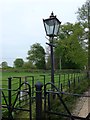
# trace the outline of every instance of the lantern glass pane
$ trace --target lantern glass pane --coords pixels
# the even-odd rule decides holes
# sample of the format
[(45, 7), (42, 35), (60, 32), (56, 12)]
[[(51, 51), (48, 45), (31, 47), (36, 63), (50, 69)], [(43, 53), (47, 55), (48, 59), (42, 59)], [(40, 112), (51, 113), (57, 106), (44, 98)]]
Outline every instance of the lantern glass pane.
[(55, 22), (54, 20), (47, 20), (49, 21), (45, 21), (46, 33), (48, 35), (53, 35), (54, 34), (54, 30)]
[(52, 37), (57, 36), (59, 32), (60, 22), (56, 17), (52, 18), (48, 18), (50, 19), (43, 20), (46, 33), (47, 36)]
[(55, 24), (54, 35), (58, 35), (59, 31), (59, 27), (60, 25), (58, 21), (55, 21)]

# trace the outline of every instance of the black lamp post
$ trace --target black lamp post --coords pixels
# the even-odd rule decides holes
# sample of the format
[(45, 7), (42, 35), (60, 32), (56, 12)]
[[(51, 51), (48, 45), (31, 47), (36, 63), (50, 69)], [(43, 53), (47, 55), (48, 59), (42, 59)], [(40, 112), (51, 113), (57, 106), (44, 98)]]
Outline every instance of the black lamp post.
[(53, 41), (54, 39), (53, 38), (58, 36), (60, 26), (61, 22), (55, 17), (57, 16), (54, 16), (53, 11), (48, 19), (43, 19), (44, 27), (45, 27), (46, 35), (50, 37), (49, 38), (50, 43), (46, 43), (50, 46), (51, 50), (51, 82), (54, 83), (54, 63), (53, 50), (54, 44), (53, 46)]

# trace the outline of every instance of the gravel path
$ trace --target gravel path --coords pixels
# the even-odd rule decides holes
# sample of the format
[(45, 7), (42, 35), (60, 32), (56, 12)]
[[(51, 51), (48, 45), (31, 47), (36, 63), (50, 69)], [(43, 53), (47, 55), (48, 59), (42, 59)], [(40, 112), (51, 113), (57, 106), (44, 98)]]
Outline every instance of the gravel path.
[[(76, 103), (75, 110), (73, 112), (74, 115), (81, 117), (87, 117), (87, 116), (90, 112), (90, 97), (86, 98), (88, 97), (80, 97), (78, 101)], [(88, 91), (83, 94), (85, 95), (90, 95), (90, 88)]]

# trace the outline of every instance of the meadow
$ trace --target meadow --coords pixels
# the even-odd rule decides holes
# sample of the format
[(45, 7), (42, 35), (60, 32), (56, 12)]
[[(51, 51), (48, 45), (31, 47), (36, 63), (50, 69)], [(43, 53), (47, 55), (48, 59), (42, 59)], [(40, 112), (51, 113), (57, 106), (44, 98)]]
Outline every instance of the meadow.
[[(17, 83), (15, 82), (20, 80), (17, 79), (19, 78), (13, 78), (16, 77), (21, 77), (21, 81), (24, 82), (27, 76), (27, 78), (28, 83), (32, 86), (32, 79), (34, 79), (34, 86), (38, 80), (39, 81), (43, 83), (44, 84), (48, 82), (51, 82), (51, 73), (49, 72), (44, 72), (40, 71), (36, 72), (23, 72), (19, 71), (21, 72), (9, 71), (3, 71), (5, 72), (0, 72), (0, 88), (7, 88), (8, 90), (8, 78), (11, 77), (13, 77), (11, 78), (16, 80), (12, 80), (12, 84)], [(61, 85), (62, 83), (64, 88), (65, 84), (68, 85), (68, 81), (74, 82), (76, 82), (72, 80), (77, 79), (77, 82), (79, 78), (80, 79), (84, 76), (85, 76), (86, 73), (82, 72), (65, 72), (67, 73), (61, 72), (63, 73), (57, 72), (56, 74), (55, 72), (54, 79), (54, 84), (58, 87), (60, 87), (60, 83)], [(17, 84), (13, 86), (13, 84), (12, 87), (14, 90), (15, 88), (17, 85)]]
[[(4, 72), (0, 72), (0, 77), (1, 75), (0, 80), (0, 87), (3, 88), (7, 88), (8, 90), (8, 78), (10, 77), (14, 78), (12, 77), (21, 77), (22, 78), (22, 82), (26, 81), (25, 80), (25, 77), (29, 78), (27, 80), (31, 86), (32, 77), (34, 77), (34, 84), (38, 81), (42, 82), (44, 85), (44, 81), (45, 83), (50, 82), (51, 82), (51, 76), (50, 72), (40, 72), (42, 71), (38, 72), (17, 72), (9, 71), (11, 72), (7, 71), (5, 72), (4, 70)], [(80, 77), (81, 75), (82, 77), (82, 73), (77, 73), (79, 72), (74, 73), (76, 72), (68, 73), (69, 72), (65, 73), (60, 73), (62, 74), (58, 73), (55, 73), (54, 78), (55, 84), (58, 88), (58, 85), (62, 84), (60, 83), (65, 84), (69, 80)]]
[[(35, 91), (35, 85), (37, 81), (39, 81), (43, 83), (43, 85), (48, 82), (51, 82), (51, 77), (50, 72), (40, 72), (42, 71), (36, 72), (19, 72), (9, 71), (5, 71), (1, 73), (2, 75), (1, 79), (0, 80), (2, 83), (2, 85), (0, 86), (2, 89), (6, 97), (7, 102), (8, 100), (8, 78), (12, 77), (10, 78), (12, 78), (11, 89), (14, 90), (18, 89), (18, 88), (20, 84), (19, 81), (21, 80), (18, 78), (22, 78), (21, 79), (22, 84), (26, 79), (27, 76), (27, 80), (33, 90)], [(74, 90), (74, 88), (77, 84), (81, 85), (80, 84), (79, 82), (83, 80), (82, 79), (85, 77), (85, 73), (81, 72), (73, 72), (67, 73), (69, 72), (63, 73), (63, 71), (60, 75), (60, 73), (55, 73), (54, 77), (55, 83), (55, 84), (57, 87), (59, 89), (63, 91), (66, 91), (64, 90), (68, 91), (69, 90), (70, 92), (70, 88), (73, 88)], [(5, 102), (2, 96), (2, 104), (5, 104)], [(13, 97), (12, 98), (12, 103), (15, 99), (15, 96)], [(32, 94), (33, 97), (36, 94)], [(34, 83), (32, 82), (34, 79)], [(15, 90), (14, 92), (11, 93), (14, 94)], [(71, 83), (72, 85), (72, 87), (71, 87)], [(75, 84), (73, 84), (74, 83), (75, 81)], [(34, 90), (33, 88), (34, 85)]]
[[(40, 72), (42, 71), (34, 72), (23, 72), (19, 71), (21, 72), (9, 71), (5, 71), (1, 73), (2, 75), (1, 79), (0, 80), (2, 84), (0, 84), (0, 88), (2, 88), (7, 99), (8, 99), (8, 78), (12, 77), (10, 78), (12, 78), (11, 83), (11, 89), (14, 90), (18, 89), (21, 83), (25, 82), (26, 80), (29, 83), (33, 92), (35, 91), (35, 85), (37, 82), (38, 81), (42, 83), (43, 85), (48, 82), (51, 82), (51, 76), (50, 72)], [(74, 87), (77, 85), (82, 78), (83, 76), (84, 78), (84, 73), (76, 72), (64, 73), (62, 72), (61, 74), (57, 72), (56, 74), (55, 72), (54, 79), (54, 83), (56, 87), (62, 91), (68, 90), (68, 89), (72, 86), (70, 85), (74, 83)], [(20, 83), (20, 79), (21, 77), (21, 81)], [(12, 93), (13, 94), (14, 94), (13, 90)], [(3, 103), (3, 98), (2, 101)]]

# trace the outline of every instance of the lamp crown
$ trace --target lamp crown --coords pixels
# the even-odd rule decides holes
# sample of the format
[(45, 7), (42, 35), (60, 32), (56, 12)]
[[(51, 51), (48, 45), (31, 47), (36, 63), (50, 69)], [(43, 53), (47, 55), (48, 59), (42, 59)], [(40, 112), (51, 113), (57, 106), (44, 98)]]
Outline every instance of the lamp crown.
[(53, 10), (50, 16), (50, 18), (57, 17), (55, 16), (54, 15)]
[(61, 23), (56, 17), (53, 13), (54, 12), (52, 12), (48, 19), (43, 19), (43, 21), (46, 33), (47, 36), (52, 37), (58, 36), (59, 30), (60, 25)]

